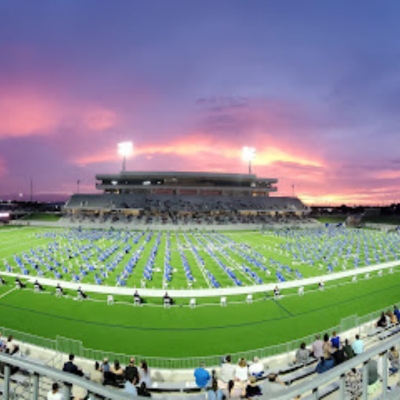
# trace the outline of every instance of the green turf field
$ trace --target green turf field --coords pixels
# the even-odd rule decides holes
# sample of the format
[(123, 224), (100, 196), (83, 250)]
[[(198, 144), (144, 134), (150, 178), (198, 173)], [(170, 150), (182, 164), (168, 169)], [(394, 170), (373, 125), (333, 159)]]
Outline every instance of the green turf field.
[[(255, 349), (294, 340), (338, 325), (343, 318), (355, 314), (364, 315), (400, 301), (400, 268), (395, 268), (393, 275), (385, 271), (382, 277), (372, 274), (370, 279), (352, 283), (350, 278), (326, 283), (326, 290), (322, 292), (313, 287), (307, 287), (304, 297), (298, 297), (296, 289), (285, 291), (282, 299), (274, 301), (270, 294), (260, 293), (253, 304), (243, 304), (243, 296), (233, 296), (228, 299), (228, 307), (218, 307), (219, 297), (198, 300), (199, 305), (195, 310), (187, 307), (188, 299), (177, 300), (177, 305), (167, 310), (162, 307), (160, 299), (146, 299), (147, 306), (139, 308), (132, 306), (132, 299), (115, 295), (116, 305), (106, 306), (106, 295), (90, 294), (90, 300), (81, 303), (69, 298), (54, 298), (53, 289), (47, 288), (44, 294), (34, 294), (30, 285), (28, 290), (15, 290), (13, 278), (6, 278), (7, 284), (0, 288), (0, 305), (1, 325), (20, 331), (54, 339), (57, 335), (82, 341), (85, 347), (118, 353), (163, 357), (183, 357), (204, 356)], [(196, 279), (194, 287), (210, 287), (188, 242), (192, 242), (204, 261), (204, 267), (213, 273), (222, 286), (233, 286), (232, 281), (214, 258), (206, 251), (211, 249), (215, 257), (230, 266), (246, 285), (255, 285), (254, 281), (241, 272), (240, 266), (247, 262), (243, 255), (251, 256), (268, 269), (270, 274), (250, 264), (264, 282), (276, 282), (275, 274), (280, 270), (287, 280), (296, 279), (296, 275), (285, 267), (296, 269), (305, 277), (325, 274), (328, 264), (336, 271), (380, 262), (397, 260), (399, 247), (397, 235), (366, 231), (329, 232), (285, 231), (280, 232), (191, 233), (184, 234), (164, 233), (159, 238), (160, 242), (153, 268), (159, 270), (147, 287), (163, 287), (163, 271), (167, 244), (169, 240), (171, 264), (176, 270), (172, 275), (170, 286), (187, 288), (187, 280), (184, 274), (180, 252), (184, 254)], [(59, 250), (52, 252), (52, 259), (62, 262), (65, 248), (80, 246), (87, 257), (88, 262), (94, 262), (96, 247), (82, 249), (94, 243), (103, 251), (120, 240), (124, 247), (127, 234), (132, 247), (104, 282), (115, 285), (115, 275), (121, 272), (132, 254), (143, 245), (142, 254), (127, 282), (128, 286), (139, 285), (152, 249), (157, 241), (157, 231), (145, 242), (150, 232), (112, 232), (108, 239), (102, 234), (96, 239), (83, 239), (82, 234), (98, 234), (94, 231), (79, 233), (71, 231), (27, 227), (0, 229), (0, 259), (6, 259), (8, 264), (17, 272), (14, 254), (22, 258), (32, 250), (49, 249), (57, 241)], [(93, 284), (92, 271), (82, 280)], [(31, 275), (36, 273), (34, 268), (24, 262)], [(83, 260), (72, 267), (78, 272)], [(139, 237), (138, 243), (133, 244), (132, 239)], [(46, 271), (47, 276), (52, 277), (53, 272)]]

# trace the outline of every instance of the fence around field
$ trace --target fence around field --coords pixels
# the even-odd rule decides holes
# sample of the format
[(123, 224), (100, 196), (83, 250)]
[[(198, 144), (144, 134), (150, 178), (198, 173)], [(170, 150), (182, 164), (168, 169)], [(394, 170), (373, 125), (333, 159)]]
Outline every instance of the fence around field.
[[(106, 357), (110, 360), (118, 360), (123, 364), (128, 363), (131, 356), (135, 356), (139, 360), (145, 359), (152, 368), (163, 369), (187, 369), (196, 368), (201, 361), (208, 367), (220, 365), (223, 358), (227, 354), (198, 357), (174, 358), (150, 357), (136, 354), (125, 354), (86, 348), (81, 341), (59, 336), (54, 339), (45, 338), (7, 328), (0, 328), (4, 336), (13, 335), (17, 341), (24, 342), (33, 345), (52, 350), (56, 352), (67, 354), (73, 353), (76, 356), (91, 360), (101, 360)], [(238, 359), (242, 357), (251, 360), (256, 356), (260, 358), (265, 358), (284, 354), (298, 349), (301, 343), (304, 342), (309, 346), (315, 339), (316, 332), (314, 334), (284, 343), (256, 349), (231, 353), (233, 359)], [(356, 328), (361, 329), (361, 326), (379, 318), (382, 309), (363, 316), (354, 315), (346, 317), (341, 320), (340, 324), (329, 328), (320, 333), (322, 338), (323, 332), (331, 332), (334, 330), (338, 332), (344, 332)], [(392, 307), (388, 306), (385, 310)]]

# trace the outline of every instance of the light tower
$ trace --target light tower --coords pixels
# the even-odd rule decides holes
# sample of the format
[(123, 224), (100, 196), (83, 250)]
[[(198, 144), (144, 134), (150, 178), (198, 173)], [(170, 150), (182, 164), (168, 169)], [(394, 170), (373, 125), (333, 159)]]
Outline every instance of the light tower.
[(133, 145), (131, 141), (125, 141), (127, 142), (122, 142), (118, 143), (118, 154), (123, 158), (122, 167), (122, 172), (125, 172), (126, 170), (126, 161), (127, 157), (131, 156), (133, 152)]
[(255, 158), (256, 154), (256, 149), (252, 147), (248, 147), (246, 146), (242, 148), (242, 157), (244, 161), (248, 162), (249, 172), (250, 175), (252, 172), (252, 160)]

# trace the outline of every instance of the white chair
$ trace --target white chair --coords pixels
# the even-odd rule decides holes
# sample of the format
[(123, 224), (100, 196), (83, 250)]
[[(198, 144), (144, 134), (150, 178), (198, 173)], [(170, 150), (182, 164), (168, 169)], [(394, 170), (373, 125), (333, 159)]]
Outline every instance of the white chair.
[(369, 279), (370, 275), (371, 274), (367, 273), (365, 275), (365, 279)]
[(299, 287), (298, 291), (298, 295), (301, 296), (305, 295), (304, 294), (304, 286), (300, 286), (302, 287)]
[(190, 301), (189, 305), (191, 309), (192, 308), (195, 308), (196, 306), (196, 300), (195, 298), (191, 298)]
[(171, 299), (169, 298), (164, 298), (164, 308), (170, 308), (171, 306)]
[(146, 281), (145, 280), (141, 280), (141, 288), (146, 288)]
[(390, 274), (393, 274), (394, 270), (393, 272), (393, 268), (390, 268), (389, 271)]
[(112, 295), (108, 295), (107, 298), (107, 305), (113, 305), (114, 303), (114, 299)]
[(62, 297), (63, 293), (62, 294), (62, 289), (58, 287), (56, 289), (56, 297)]
[(247, 304), (252, 304), (253, 300), (253, 296), (252, 294), (248, 294), (246, 297), (246, 300)]
[(77, 295), (77, 301), (83, 301), (84, 299), (84, 298), (81, 292), (78, 292)]
[(39, 286), (35, 285), (34, 288), (34, 293), (39, 293), (40, 291), (40, 290)]
[(357, 282), (357, 277), (355, 274), (352, 279), (352, 282), (355, 283)]
[(222, 298), (221, 296), (220, 302), (220, 306), (223, 307), (227, 306), (227, 299), (224, 295)]
[(141, 306), (141, 302), (139, 297), (134, 297), (134, 306)]
[(383, 271), (381, 270), (379, 270), (377, 275), (379, 276), (377, 277), (381, 277), (383, 275)]

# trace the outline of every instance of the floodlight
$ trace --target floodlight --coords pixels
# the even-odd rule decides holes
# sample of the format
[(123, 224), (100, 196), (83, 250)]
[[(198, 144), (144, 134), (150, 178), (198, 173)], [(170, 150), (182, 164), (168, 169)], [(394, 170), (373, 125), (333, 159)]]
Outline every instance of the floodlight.
[(256, 148), (246, 146), (242, 148), (242, 157), (244, 161), (248, 162), (249, 166), (249, 174), (251, 174), (252, 173), (251, 168), (251, 163), (254, 158), (255, 158), (256, 154)]
[(118, 143), (118, 154), (122, 157), (123, 157), (122, 171), (124, 172), (126, 169), (126, 158), (132, 155), (133, 151), (133, 145), (131, 141), (125, 141), (127, 142), (122, 142)]

